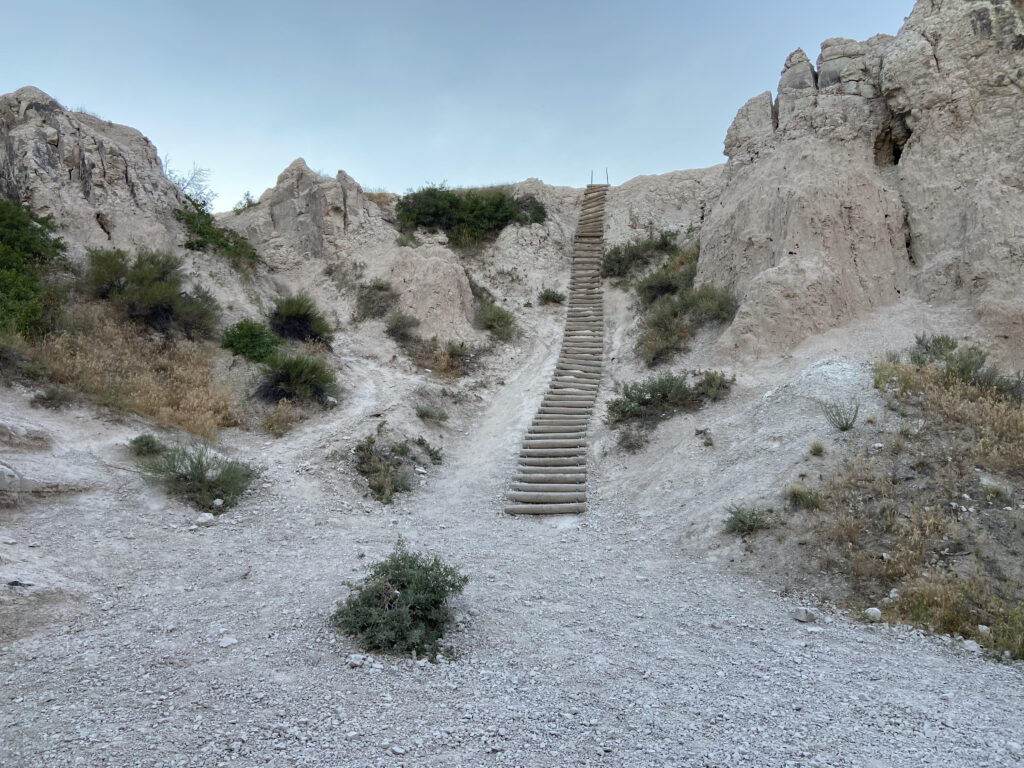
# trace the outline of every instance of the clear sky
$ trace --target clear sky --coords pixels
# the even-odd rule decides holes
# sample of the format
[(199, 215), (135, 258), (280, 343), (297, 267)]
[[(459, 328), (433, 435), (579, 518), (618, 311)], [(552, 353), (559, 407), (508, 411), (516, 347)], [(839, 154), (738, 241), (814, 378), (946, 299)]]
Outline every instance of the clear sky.
[(455, 186), (518, 181), (534, 175), (551, 184), (582, 186), (608, 169), (613, 185), (637, 175), (708, 166), (723, 161), (722, 142), (738, 107), (760, 91), (775, 90), (786, 55), (801, 46), (814, 61), (825, 38), (896, 34), (913, 0), (860, 0), (854, 4), (801, 0), (668, 1), (530, 0), (494, 3), (481, 0), (289, 1), (186, 0), (139, 2), (49, 0), (43, 5), (15, 1), (5, 5), (0, 93), (34, 84), (69, 108), (82, 108), (141, 130), (178, 171), (196, 164), (209, 169), (218, 211), (232, 207), (247, 189), (258, 197), (294, 158), (303, 157), (311, 168), (332, 175), (342, 168), (366, 188), (400, 192), (441, 180)]

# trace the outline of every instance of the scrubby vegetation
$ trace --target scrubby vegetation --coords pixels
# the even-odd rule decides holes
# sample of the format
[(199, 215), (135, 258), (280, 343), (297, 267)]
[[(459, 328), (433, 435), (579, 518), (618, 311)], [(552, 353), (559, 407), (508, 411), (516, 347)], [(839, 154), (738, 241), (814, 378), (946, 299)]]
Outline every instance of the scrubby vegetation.
[[(637, 241), (610, 249), (602, 261), (602, 276), (633, 280), (636, 310), (639, 316), (636, 345), (637, 355), (651, 367), (667, 360), (674, 354), (686, 350), (686, 343), (692, 336), (695, 329), (704, 325), (732, 321), (739, 304), (731, 292), (709, 285), (694, 288), (700, 246), (695, 242), (684, 248), (676, 244), (676, 233), (663, 232), (660, 236)], [(664, 260), (663, 264), (652, 271), (633, 277), (655, 263)]]
[(278, 403), (282, 400), (312, 401), (324, 404), (329, 402), (328, 398), (336, 397), (339, 392), (334, 374), (322, 360), (311, 355), (302, 353), (293, 355), (277, 354), (266, 360), (263, 378), (257, 388), (256, 393), (258, 397), (273, 403)]
[(560, 304), (564, 303), (566, 298), (565, 294), (561, 293), (554, 289), (548, 288), (543, 288), (540, 292), (538, 298), (538, 304), (542, 305), (555, 304)]
[(329, 347), (333, 339), (333, 332), (326, 318), (318, 308), (312, 298), (305, 291), (295, 295), (278, 299), (269, 318), (270, 328), (282, 338), (303, 341), (317, 342)]
[(300, 419), (300, 413), (289, 399), (280, 399), (277, 404), (264, 418), (262, 422), (263, 429), (273, 436), (278, 438), (282, 437), (290, 431)]
[(1024, 658), (1024, 499), (1024, 405), (1018, 392), (1019, 374), (1005, 372), (990, 364), (984, 349), (961, 345), (949, 337), (921, 336), (907, 355), (891, 352), (875, 364), (875, 385), (900, 421), (879, 444), (877, 433), (863, 436), (863, 443), (819, 489), (793, 485), (786, 493), (794, 510), (785, 528), (803, 553), (813, 553), (808, 570), (815, 574), (823, 571), (842, 577), (845, 603), (851, 607), (878, 606), (887, 620), (905, 622), (946, 634), (958, 635), (1015, 658)]
[(722, 399), (736, 380), (718, 371), (708, 370), (674, 375), (666, 375), (623, 385), (620, 396), (608, 401), (607, 422), (612, 426), (626, 422), (636, 422), (649, 425), (667, 418), (677, 412), (697, 410), (707, 402)]
[(733, 504), (726, 509), (727, 515), (724, 527), (726, 532), (742, 536), (746, 536), (761, 530), (771, 527), (771, 513), (755, 507), (749, 507)]
[(385, 423), (381, 422), (374, 434), (369, 435), (357, 444), (353, 452), (356, 470), (366, 478), (370, 492), (378, 501), (389, 504), (395, 493), (411, 491), (415, 467), (426, 463), (441, 464), (443, 459), (442, 452), (422, 437), (411, 443), (406, 439), (392, 439), (385, 430)]
[(40, 218), (24, 207), (10, 200), (0, 199), (0, 335), (17, 334), (27, 337), (38, 337), (51, 327), (59, 312), (63, 292), (54, 278), (56, 273), (66, 271), (69, 266), (64, 256), (65, 245), (54, 233), (54, 222), (49, 217)]
[(60, 410), (68, 406), (72, 401), (72, 395), (64, 388), (58, 385), (49, 385), (41, 392), (36, 393), (30, 400), (30, 406), (38, 408), (45, 408), (51, 410)]
[(244, 319), (223, 330), (221, 346), (236, 355), (240, 355), (255, 362), (264, 362), (271, 358), (277, 351), (281, 344), (281, 338), (275, 334), (263, 324), (251, 319)]
[(145, 433), (137, 436), (129, 442), (129, 448), (134, 456), (139, 457), (150, 457), (159, 455), (167, 451), (167, 446), (155, 436), (149, 433)]
[(256, 469), (242, 462), (226, 459), (216, 454), (206, 443), (198, 443), (188, 446), (181, 446), (165, 450), (143, 461), (145, 467), (165, 484), (170, 492), (199, 508), (218, 514), (233, 506), (258, 474)]
[(454, 618), (447, 601), (462, 592), (470, 579), (455, 567), (445, 564), (441, 559), (409, 551), (400, 539), (393, 552), (384, 560), (374, 565), (369, 574), (331, 615), (331, 623), (357, 638), (364, 650), (403, 654), (437, 654), (439, 641)]
[(57, 329), (43, 337), (30, 351), (32, 367), (45, 377), (90, 396), (101, 405), (137, 413), (161, 425), (180, 428), (211, 439), (219, 427), (238, 424), (239, 415), (228, 388), (213, 377), (209, 347), (185, 338), (154, 338), (152, 334), (140, 334), (134, 324), (127, 322), (111, 307), (104, 303), (91, 302), (67, 307)]
[(415, 410), (417, 416), (424, 421), (444, 422), (448, 420), (449, 416), (445, 410), (428, 404), (418, 404)]
[(413, 342), (416, 338), (414, 331), (420, 324), (419, 319), (407, 313), (398, 310), (394, 310), (388, 314), (385, 325), (387, 335), (400, 344), (408, 344)]
[(493, 303), (481, 303), (475, 315), (474, 322), (480, 328), (486, 330), (497, 339), (504, 341), (510, 340), (518, 334), (518, 327), (514, 317), (511, 312)]
[(440, 230), (445, 232), (452, 246), (465, 248), (472, 247), (495, 235), (510, 224), (541, 223), (546, 220), (546, 211), (541, 203), (530, 195), (515, 199), (507, 187), (452, 190), (441, 184), (426, 186), (401, 198), (396, 207), (398, 227), (405, 233), (412, 234), (419, 226), (433, 231)]
[(624, 278), (639, 270), (648, 266), (657, 258), (676, 255), (681, 249), (676, 243), (678, 233), (665, 231), (655, 237), (638, 239), (626, 244), (613, 247), (606, 251), (602, 259), (601, 276), (607, 278)]
[(393, 310), (398, 301), (399, 295), (389, 282), (378, 278), (358, 288), (356, 296), (356, 306), (354, 318), (357, 322), (369, 319), (377, 319), (385, 317), (389, 312)]
[(140, 322), (164, 334), (180, 333), (191, 339), (212, 337), (219, 318), (219, 308), (214, 298), (203, 287), (195, 287), (191, 293), (183, 291), (185, 277), (180, 260), (171, 254), (160, 252), (141, 252), (132, 259), (125, 252), (118, 250), (92, 250), (88, 256), (88, 266), (84, 282), (88, 293), (94, 298), (108, 301), (127, 319)]
[(855, 425), (860, 409), (860, 402), (852, 401), (847, 402), (831, 401), (830, 402), (822, 403), (821, 407), (828, 423), (840, 431), (849, 431)]
[[(187, 235), (185, 247), (191, 250), (213, 253), (226, 259), (233, 268), (243, 271), (250, 271), (259, 261), (259, 257), (253, 246), (240, 234), (233, 230), (219, 226), (211, 213), (207, 202), (186, 195), (186, 203), (174, 212), (174, 217), (184, 225)], [(240, 211), (236, 206), (236, 213)], [(250, 205), (245, 205), (242, 210)]]

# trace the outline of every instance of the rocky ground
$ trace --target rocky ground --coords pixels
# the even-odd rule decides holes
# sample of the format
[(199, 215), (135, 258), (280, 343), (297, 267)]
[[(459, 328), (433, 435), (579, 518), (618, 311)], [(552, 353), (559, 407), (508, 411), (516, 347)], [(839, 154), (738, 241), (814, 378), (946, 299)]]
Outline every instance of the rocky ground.
[[(808, 590), (789, 598), (759, 579), (748, 554), (719, 531), (725, 502), (764, 493), (804, 459), (808, 429), (822, 429), (812, 394), (871, 393), (867, 361), (886, 333), (882, 323), (865, 321), (799, 348), (790, 359), (742, 370), (729, 402), (663, 425), (648, 452), (630, 460), (611, 450), (607, 427), (596, 426), (589, 511), (582, 517), (519, 520), (500, 514), (519, 439), (551, 372), (558, 327), (553, 317), (536, 344), (500, 352), (477, 407), (441, 430), (446, 462), (388, 508), (365, 498), (348, 462), (337, 455), (372, 427), (371, 413), (400, 410), (403, 399), (421, 380), (357, 357), (346, 362), (350, 390), (344, 406), (277, 441), (228, 430), (224, 447), (266, 467), (255, 489), (212, 527), (194, 526), (195, 512), (149, 484), (133, 465), (124, 444), (146, 425), (79, 407), (60, 413), (28, 409), (25, 389), (4, 390), (5, 418), (62, 438), (51, 454), (94, 482), (0, 512), (0, 571), (4, 581), (0, 763), (7, 766), (417, 765), (996, 766), (1024, 764), (1024, 666), (994, 662), (950, 639), (863, 621), (815, 603)], [(460, 566), (473, 579), (456, 605), (459, 622), (440, 663), (362, 655), (351, 639), (327, 627), (326, 618), (351, 581), (391, 550), (398, 537)], [(688, 437), (696, 420), (712, 428), (717, 445), (707, 450)], [(820, 613), (810, 624), (792, 618), (802, 604)], [(927, 317), (921, 305), (901, 324), (909, 329)]]

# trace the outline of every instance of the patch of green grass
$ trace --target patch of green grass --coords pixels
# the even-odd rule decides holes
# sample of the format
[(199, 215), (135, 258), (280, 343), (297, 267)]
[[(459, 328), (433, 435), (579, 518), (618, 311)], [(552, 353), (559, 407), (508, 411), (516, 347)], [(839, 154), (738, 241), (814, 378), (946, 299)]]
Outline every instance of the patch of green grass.
[(374, 565), (367, 577), (355, 587), (351, 595), (332, 614), (330, 620), (333, 625), (356, 637), (364, 650), (401, 654), (436, 654), (439, 643), (454, 617), (448, 603), (449, 599), (462, 593), (470, 578), (440, 559), (409, 551), (401, 538), (392, 553), (384, 560)]
[(556, 290), (549, 288), (543, 288), (540, 292), (538, 298), (538, 303), (541, 305), (554, 304), (563, 304), (566, 298), (565, 294), (561, 293)]
[(768, 513), (755, 507), (749, 507), (733, 504), (726, 509), (727, 515), (724, 526), (726, 532), (742, 536), (746, 536), (761, 530), (771, 528), (771, 519)]
[(204, 203), (187, 196), (186, 203), (174, 212), (174, 217), (185, 226), (187, 237), (184, 245), (187, 249), (215, 254), (225, 258), (232, 267), (243, 272), (248, 272), (261, 260), (254, 247), (239, 233), (231, 229), (220, 227)]
[(425, 404), (416, 405), (416, 414), (421, 420), (428, 421), (444, 422), (448, 420), (449, 416), (447, 412), (440, 408)]
[(276, 403), (283, 399), (294, 401), (315, 401), (325, 405), (328, 397), (337, 396), (338, 390), (334, 374), (322, 360), (308, 354), (290, 355), (274, 355), (265, 362), (264, 376), (256, 391), (257, 396), (269, 402)]
[(479, 327), (488, 331), (497, 339), (505, 341), (512, 339), (519, 331), (514, 317), (511, 312), (494, 304), (484, 303), (478, 309), (475, 316), (475, 324)]
[(159, 455), (168, 450), (165, 444), (152, 434), (145, 433), (137, 436), (129, 441), (129, 448), (133, 455), (137, 457), (151, 457)]
[(95, 298), (108, 300), (125, 318), (142, 323), (166, 335), (179, 332), (190, 339), (212, 337), (219, 319), (219, 306), (211, 294), (201, 287), (195, 287), (191, 293), (183, 290), (185, 277), (180, 259), (167, 252), (139, 252), (132, 261), (125, 252), (118, 250), (93, 250), (88, 253), (88, 265), (84, 280), (87, 291)]
[(630, 421), (652, 424), (669, 417), (679, 411), (691, 411), (699, 409), (707, 402), (719, 400), (728, 392), (736, 379), (717, 371), (707, 370), (678, 375), (666, 375), (623, 385), (621, 396), (610, 400), (607, 406), (607, 422), (612, 425)]
[(815, 438), (811, 440), (809, 447), (809, 452), (812, 456), (819, 457), (823, 455), (825, 451), (825, 447), (821, 440)]
[(399, 297), (398, 291), (394, 289), (388, 281), (378, 278), (367, 284), (359, 286), (356, 297), (356, 306), (354, 318), (357, 322), (369, 319), (377, 319), (385, 317), (397, 304)]
[(365, 477), (372, 495), (379, 501), (386, 504), (391, 502), (395, 493), (409, 491), (412, 487), (412, 475), (402, 458), (402, 449), (395, 451), (395, 446), (389, 446), (382, 440), (383, 430), (379, 429), (376, 435), (369, 435), (354, 448), (355, 464), (357, 471)]
[(263, 324), (250, 319), (244, 319), (223, 330), (221, 346), (236, 355), (240, 355), (255, 362), (264, 362), (271, 358), (276, 352), (281, 343), (281, 338), (275, 334)]
[(678, 233), (666, 231), (655, 237), (638, 239), (626, 244), (616, 246), (606, 251), (602, 259), (601, 276), (605, 278), (625, 278), (634, 272), (647, 266), (654, 260), (663, 256), (677, 254), (682, 249), (675, 243)]
[(401, 198), (396, 205), (398, 227), (403, 233), (412, 234), (419, 226), (431, 230), (442, 230), (447, 234), (451, 245), (462, 248), (472, 247), (495, 235), (510, 224), (541, 223), (546, 220), (546, 212), (543, 205), (530, 195), (517, 199), (504, 187), (456, 190), (449, 189), (443, 184), (426, 186)]
[(170, 492), (199, 508), (218, 514), (234, 505), (258, 474), (256, 469), (245, 463), (226, 459), (215, 454), (206, 443), (197, 443), (187, 447), (182, 446), (170, 449), (143, 460), (146, 468), (164, 482)]
[(54, 278), (56, 274), (70, 268), (64, 255), (65, 245), (55, 234), (55, 224), (50, 217), (38, 217), (28, 209), (11, 200), (0, 199), (0, 334), (19, 334), (27, 338), (37, 337), (49, 330), (59, 313), (64, 292)]
[(823, 500), (822, 495), (818, 492), (801, 485), (794, 485), (789, 487), (786, 494), (788, 499), (793, 506), (800, 509), (816, 510), (821, 508), (823, 504)]
[(329, 347), (333, 339), (333, 332), (327, 320), (310, 296), (303, 291), (293, 296), (280, 298), (275, 303), (275, 307), (269, 318), (269, 327), (282, 338), (304, 341), (319, 342)]

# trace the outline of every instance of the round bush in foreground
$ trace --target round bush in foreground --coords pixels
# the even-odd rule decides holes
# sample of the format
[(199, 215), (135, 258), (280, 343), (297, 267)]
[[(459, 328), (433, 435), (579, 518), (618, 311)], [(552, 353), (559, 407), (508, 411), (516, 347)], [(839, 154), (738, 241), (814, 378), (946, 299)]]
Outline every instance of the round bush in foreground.
[(454, 618), (447, 599), (462, 592), (470, 579), (455, 567), (446, 564), (438, 558), (408, 551), (404, 541), (399, 540), (393, 552), (384, 560), (374, 565), (369, 575), (355, 587), (354, 591), (330, 618), (332, 624), (357, 637), (363, 650), (400, 654), (415, 653), (436, 653), (439, 641)]

